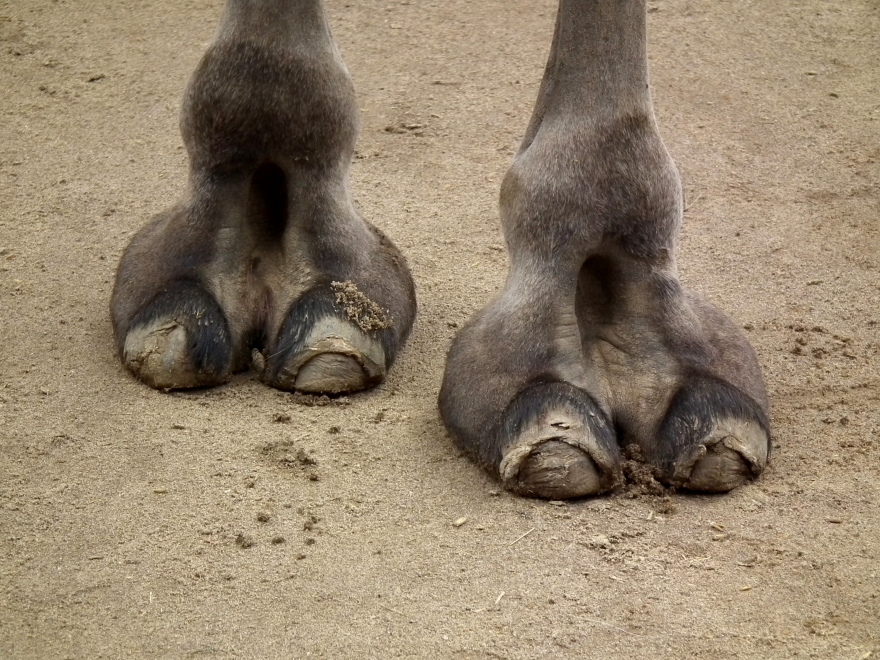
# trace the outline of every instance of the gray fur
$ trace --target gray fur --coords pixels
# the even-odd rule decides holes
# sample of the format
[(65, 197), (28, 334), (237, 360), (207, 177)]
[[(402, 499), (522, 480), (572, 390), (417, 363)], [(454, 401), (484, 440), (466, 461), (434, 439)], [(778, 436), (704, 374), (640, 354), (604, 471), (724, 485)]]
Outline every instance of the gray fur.
[[(184, 99), (180, 129), (190, 158), (190, 183), (184, 201), (152, 221), (134, 237), (120, 263), (111, 306), (118, 345), (126, 366), (149, 385), (171, 388), (217, 384), (250, 362), (252, 348), (263, 350), (267, 382), (280, 388), (336, 392), (358, 389), (381, 380), (410, 331), (415, 312), (414, 286), (404, 260), (389, 240), (358, 216), (349, 193), (348, 172), (358, 130), (357, 106), (350, 78), (330, 35), (322, 5), (318, 0), (230, 0), (215, 38), (190, 81)], [(345, 319), (344, 304), (336, 305), (329, 287), (334, 282), (348, 282), (392, 320), (389, 328), (367, 331), (352, 323), (312, 317), (317, 313)], [(176, 300), (174, 292), (192, 281), (208, 307), (216, 300), (231, 336), (228, 356), (210, 355), (211, 346), (223, 345), (194, 319), (184, 319), (187, 299)], [(286, 343), (280, 333), (323, 324), (336, 329), (332, 343), (304, 328), (310, 342), (284, 364), (272, 364), (278, 346)], [(298, 300), (317, 287), (326, 289), (329, 302), (295, 306)], [(323, 351), (338, 357), (318, 360), (322, 367), (309, 369), (297, 378), (299, 367)], [(189, 329), (170, 333), (180, 340), (168, 343), (160, 337), (187, 324)], [(164, 294), (167, 301), (158, 313), (150, 310)], [(304, 317), (284, 324), (293, 309)], [(207, 366), (200, 354), (207, 353), (215, 362)], [(202, 353), (193, 347), (204, 333)], [(369, 361), (370, 373), (356, 376)]]
[[(742, 334), (718, 309), (680, 287), (674, 254), (682, 213), (682, 196), (678, 172), (658, 134), (647, 79), (644, 0), (561, 0), (551, 51), (534, 112), (521, 147), (501, 186), (501, 220), (510, 253), (510, 271), (503, 292), (464, 327), (450, 349), (440, 400), (441, 416), (455, 439), (515, 492), (555, 498), (594, 494), (619, 482), (620, 456), (594, 447), (595, 419), (571, 420), (572, 405), (552, 400), (552, 383), (568, 383), (589, 406), (594, 401), (613, 423), (620, 445), (635, 444), (665, 482), (699, 490), (728, 490), (763, 470), (768, 452), (767, 400), (756, 357)], [(523, 408), (526, 395), (533, 415), (513, 429), (508, 417)], [(545, 404), (536, 401), (536, 386), (548, 392)], [(581, 461), (572, 458), (572, 446), (581, 448)]]

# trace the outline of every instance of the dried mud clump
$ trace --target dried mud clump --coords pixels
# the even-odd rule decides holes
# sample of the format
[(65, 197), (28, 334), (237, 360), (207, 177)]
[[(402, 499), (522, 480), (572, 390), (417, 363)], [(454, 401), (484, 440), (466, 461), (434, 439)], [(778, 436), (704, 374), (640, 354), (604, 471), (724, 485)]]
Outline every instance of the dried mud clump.
[(238, 534), (235, 539), (236, 545), (244, 549), (248, 549), (253, 547), (257, 543), (251, 536), (244, 534)]
[(624, 454), (623, 471), (626, 483), (624, 487), (624, 493), (631, 498), (637, 498), (643, 496), (664, 496), (668, 494), (668, 489), (655, 478), (653, 467), (645, 463), (641, 449), (638, 445), (630, 444), (624, 448)]
[(345, 396), (337, 396), (331, 397), (325, 394), (311, 394), (299, 392), (293, 392), (290, 396), (293, 403), (307, 407), (322, 407), (330, 405), (339, 406), (348, 406), (351, 402), (349, 398)]
[(349, 318), (365, 332), (381, 330), (390, 328), (394, 324), (384, 311), (373, 301), (369, 298), (351, 281), (339, 282), (335, 281), (331, 283), (331, 287), (335, 294), (335, 302), (342, 307)]
[(282, 441), (266, 443), (261, 449), (261, 453), (276, 464), (301, 474), (311, 481), (320, 481), (317, 471), (318, 461), (301, 447), (296, 446), (293, 441), (283, 440)]

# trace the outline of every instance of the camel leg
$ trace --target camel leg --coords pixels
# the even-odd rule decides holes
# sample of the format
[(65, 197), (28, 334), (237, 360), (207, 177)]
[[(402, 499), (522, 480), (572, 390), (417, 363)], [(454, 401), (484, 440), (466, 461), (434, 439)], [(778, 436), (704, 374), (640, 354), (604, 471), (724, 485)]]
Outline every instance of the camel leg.
[(118, 346), (124, 364), (145, 383), (163, 390), (219, 384), (252, 362), (266, 382), (281, 389), (334, 393), (358, 390), (381, 381), (409, 333), (415, 314), (414, 287), (404, 259), (391, 242), (356, 213), (349, 190), (348, 173), (358, 129), (357, 107), (350, 78), (332, 40), (320, 0), (229, 0), (216, 36), (191, 79), (184, 98), (181, 129), (190, 160), (190, 179), (185, 199), (138, 232), (121, 259), (110, 307)]
[(726, 492), (763, 471), (769, 452), (767, 401), (756, 356), (739, 330), (715, 307), (681, 288), (674, 253), (683, 210), (678, 173), (658, 134), (648, 87), (644, 0), (561, 0), (553, 43), (532, 120), (520, 150), (502, 184), (500, 206), (511, 266), (503, 292), (464, 327), (450, 349), (439, 402), (442, 419), (456, 440), (515, 493), (554, 498), (594, 495), (621, 482), (621, 448), (635, 444), (665, 483), (696, 490)]

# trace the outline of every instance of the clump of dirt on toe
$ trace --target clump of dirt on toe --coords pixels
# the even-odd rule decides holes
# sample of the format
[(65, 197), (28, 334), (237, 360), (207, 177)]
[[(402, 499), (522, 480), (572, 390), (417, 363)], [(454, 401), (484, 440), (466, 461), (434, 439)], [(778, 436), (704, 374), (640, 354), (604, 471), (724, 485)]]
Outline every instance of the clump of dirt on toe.
[(392, 321), (382, 309), (359, 289), (356, 284), (350, 281), (339, 282), (335, 281), (331, 283), (331, 287), (336, 295), (335, 300), (337, 304), (341, 305), (348, 316), (354, 322), (365, 332), (380, 330), (392, 327)]

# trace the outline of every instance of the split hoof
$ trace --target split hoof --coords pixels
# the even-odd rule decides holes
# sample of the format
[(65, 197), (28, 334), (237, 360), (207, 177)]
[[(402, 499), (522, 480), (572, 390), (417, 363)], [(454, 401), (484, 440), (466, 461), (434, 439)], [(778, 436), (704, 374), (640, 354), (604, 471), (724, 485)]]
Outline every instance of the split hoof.
[(620, 455), (610, 421), (587, 393), (566, 383), (554, 383), (526, 389), (509, 407), (503, 433), (507, 442), (499, 467), (499, 474), (505, 488), (519, 495), (552, 499), (565, 499), (595, 495), (614, 488), (621, 479)]

